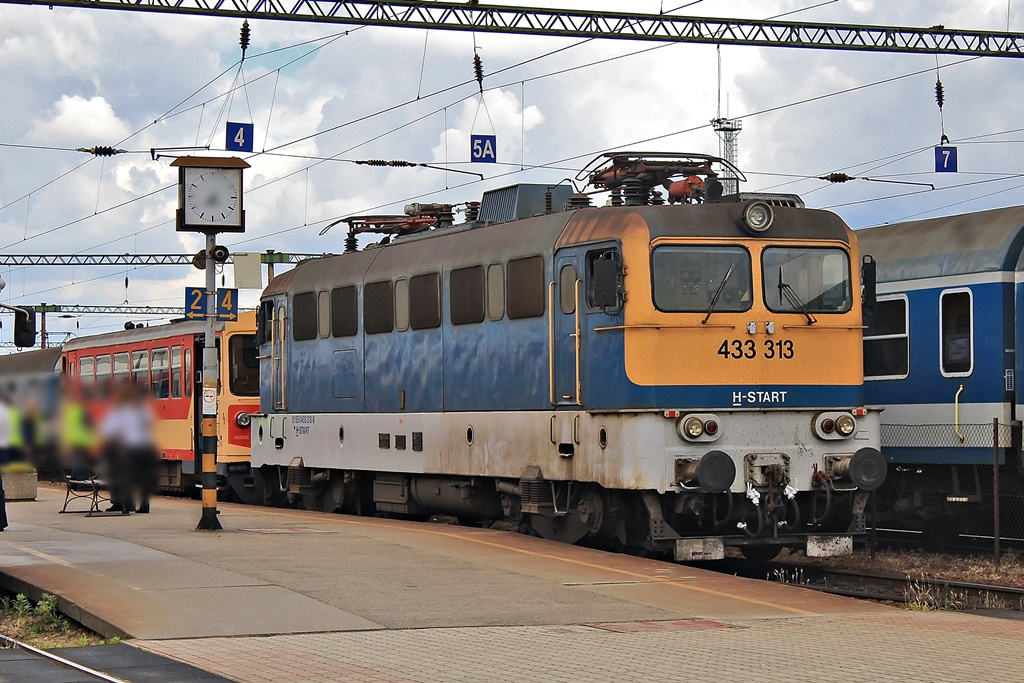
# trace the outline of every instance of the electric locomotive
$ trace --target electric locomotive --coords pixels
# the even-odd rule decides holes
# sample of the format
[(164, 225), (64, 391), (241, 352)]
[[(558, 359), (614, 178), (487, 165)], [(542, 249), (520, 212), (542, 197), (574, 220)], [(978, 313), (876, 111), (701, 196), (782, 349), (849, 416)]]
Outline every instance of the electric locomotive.
[[(837, 215), (805, 208), (796, 195), (723, 195), (716, 157), (626, 152), (603, 156), (580, 176), (610, 198), (606, 207), (592, 207), (590, 197), (565, 186), (520, 185), (494, 190), (466, 208), (466, 222), (455, 226), (450, 204), (409, 205), (404, 216), (350, 217), (345, 253), (305, 262), (273, 280), (261, 296), (257, 332), (261, 361), (260, 413), (253, 416), (253, 468), (259, 468), (268, 498), (286, 498), (312, 509), (421, 517), (437, 512), (468, 521), (505, 520), (546, 538), (662, 552), (681, 560), (721, 558), (727, 545), (740, 546), (748, 556), (770, 556), (786, 545), (818, 555), (847, 553), (864, 529), (864, 502), (887, 474), (878, 446), (878, 414), (865, 407), (863, 392), (861, 284), (856, 237)], [(381, 242), (357, 250), (359, 234), (385, 233)]]

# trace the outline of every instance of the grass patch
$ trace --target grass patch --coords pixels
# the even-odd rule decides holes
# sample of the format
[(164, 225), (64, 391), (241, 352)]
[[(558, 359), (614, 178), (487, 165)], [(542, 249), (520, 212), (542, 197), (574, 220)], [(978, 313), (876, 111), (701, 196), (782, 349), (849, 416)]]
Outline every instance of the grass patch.
[(0, 597), (0, 632), (11, 638), (41, 649), (95, 645), (107, 642), (96, 634), (86, 629), (60, 612), (57, 597), (45, 592), (37, 604), (33, 604), (24, 594)]

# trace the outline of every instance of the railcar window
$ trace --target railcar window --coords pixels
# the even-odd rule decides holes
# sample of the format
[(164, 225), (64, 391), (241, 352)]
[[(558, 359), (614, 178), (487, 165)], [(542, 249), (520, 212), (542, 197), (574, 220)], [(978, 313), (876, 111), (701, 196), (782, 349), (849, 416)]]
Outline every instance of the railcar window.
[(96, 357), (96, 365), (95, 370), (97, 383), (103, 385), (109, 384), (111, 377), (111, 359), (110, 355), (100, 355)]
[(505, 298), (505, 289), (504, 270), (501, 263), (489, 265), (487, 271), (487, 306), (488, 318), (493, 321), (501, 320), (504, 316)]
[(410, 314), (410, 325), (412, 329), (429, 329), (439, 327), (441, 320), (440, 273), (428, 273), (412, 277), (409, 284)]
[(559, 303), (560, 309), (563, 314), (571, 314), (575, 312), (576, 306), (576, 290), (577, 272), (574, 264), (569, 263), (562, 266), (559, 271)]
[(653, 294), (654, 305), (661, 311), (706, 313), (714, 300), (714, 310), (720, 312), (739, 312), (748, 310), (751, 305), (751, 256), (743, 247), (711, 245), (674, 245), (655, 248), (652, 258)]
[(848, 254), (842, 249), (832, 248), (770, 247), (765, 249), (762, 255), (764, 294), (767, 307), (774, 312), (790, 313), (842, 313), (850, 310), (852, 303), (850, 271)]
[(170, 394), (169, 387), (169, 352), (167, 348), (161, 348), (152, 350), (151, 359), (152, 394), (154, 398), (161, 399), (168, 398)]
[(358, 331), (357, 293), (355, 285), (348, 286), (331, 289), (331, 314), (332, 336), (337, 337), (346, 337), (355, 336)]
[(394, 328), (394, 314), (393, 285), (391, 280), (383, 281), (367, 283), (364, 288), (364, 300), (363, 307), (364, 327), (366, 334), (390, 333)]
[(395, 311), (395, 329), (398, 331), (405, 331), (409, 329), (410, 321), (410, 314), (409, 283), (408, 279), (402, 278), (396, 281), (394, 287)]
[(864, 356), (865, 378), (870, 379), (891, 379), (908, 377), (909, 371), (908, 305), (905, 297), (878, 300), (874, 313), (866, 319), (868, 327), (864, 334)]
[(484, 320), (484, 307), (485, 303), (484, 288), (484, 270), (482, 265), (452, 270), (450, 276), (450, 317), (453, 325), (479, 323)]
[(330, 309), (329, 292), (325, 290), (318, 293), (317, 312), (318, 310), (318, 333), (321, 338), (327, 338), (330, 334)]
[(80, 379), (83, 384), (90, 384), (94, 382), (95, 378), (94, 371), (95, 365), (95, 361), (93, 357), (81, 357), (79, 361), (79, 375)]
[(129, 381), (130, 377), (130, 357), (128, 352), (122, 352), (113, 354), (113, 379), (115, 383), (120, 384)]
[(544, 264), (542, 256), (532, 256), (524, 258), (509, 260), (507, 267), (507, 311), (509, 319), (516, 319), (543, 316), (545, 312), (545, 289)]
[(191, 349), (185, 347), (184, 352), (184, 393), (186, 397), (192, 397), (192, 386), (194, 379), (192, 372), (192, 356)]
[(131, 361), (133, 382), (139, 387), (144, 395), (148, 390), (149, 384), (149, 359), (147, 350), (138, 350), (132, 352)]
[(181, 391), (182, 369), (182, 350), (180, 346), (173, 346), (171, 349), (171, 398), (180, 398), (182, 394)]
[(317, 335), (317, 323), (316, 292), (302, 292), (294, 295), (292, 306), (293, 330), (293, 341), (301, 341), (315, 339)]
[(230, 337), (228, 345), (229, 351), (229, 365), (230, 369), (229, 388), (231, 393), (238, 396), (259, 396), (259, 372), (258, 349), (254, 335), (237, 334)]
[(944, 375), (962, 376), (971, 374), (973, 363), (973, 322), (971, 294), (969, 290), (944, 291), (940, 297), (940, 308), (941, 368)]

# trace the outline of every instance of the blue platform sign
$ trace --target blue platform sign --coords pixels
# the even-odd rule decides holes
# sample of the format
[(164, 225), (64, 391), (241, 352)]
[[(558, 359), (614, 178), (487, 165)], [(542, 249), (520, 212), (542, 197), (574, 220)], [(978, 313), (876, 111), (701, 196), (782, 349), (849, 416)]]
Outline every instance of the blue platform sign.
[(496, 135), (471, 135), (471, 162), (480, 163), (496, 163)]
[(227, 122), (226, 127), (226, 138), (225, 149), (229, 151), (246, 152), (254, 152), (254, 124), (250, 123), (243, 123)]
[(935, 152), (935, 173), (953, 173), (957, 172), (957, 148), (949, 146), (938, 146), (934, 148)]
[[(185, 287), (185, 317), (189, 319), (205, 319), (207, 315), (207, 290), (203, 287)], [(238, 316), (238, 290), (234, 288), (222, 288), (217, 290), (217, 320), (235, 321)]]

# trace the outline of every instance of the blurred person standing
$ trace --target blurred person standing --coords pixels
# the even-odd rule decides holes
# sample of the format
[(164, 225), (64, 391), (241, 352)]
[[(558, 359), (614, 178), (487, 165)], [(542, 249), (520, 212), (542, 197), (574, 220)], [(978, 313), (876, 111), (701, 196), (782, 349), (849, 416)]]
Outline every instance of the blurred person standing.
[(77, 384), (72, 384), (62, 402), (61, 409), (61, 427), (59, 431), (62, 462), (63, 468), (67, 470), (72, 479), (87, 479), (94, 474), (94, 450), (97, 442), (83, 393)]
[[(10, 461), (10, 448), (11, 422), (9, 410), (9, 404), (6, 396), (0, 394), (0, 466)], [(0, 471), (0, 531), (3, 531), (8, 525), (5, 494), (3, 488), (2, 471)]]
[[(154, 484), (156, 461), (156, 452), (153, 440), (153, 413), (144, 395), (134, 384), (127, 382), (117, 390), (117, 401), (105, 417), (102, 429), (106, 452), (112, 467), (112, 511), (148, 513), (150, 508), (149, 500)], [(136, 507), (136, 493), (139, 497)]]

